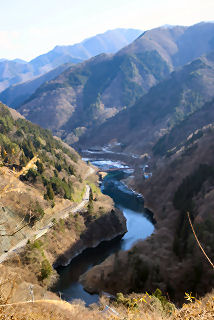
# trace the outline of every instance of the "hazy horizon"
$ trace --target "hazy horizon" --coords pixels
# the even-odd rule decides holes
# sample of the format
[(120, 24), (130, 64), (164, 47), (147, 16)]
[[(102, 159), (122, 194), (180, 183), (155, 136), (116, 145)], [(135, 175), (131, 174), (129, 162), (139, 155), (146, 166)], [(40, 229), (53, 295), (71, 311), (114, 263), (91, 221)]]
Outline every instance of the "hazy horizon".
[(48, 0), (44, 1), (40, 0), (36, 2), (32, 0), (13, 0), (11, 6), (11, 2), (2, 2), (0, 14), (0, 44), (1, 54), (0, 59), (22, 59), (27, 61), (31, 60), (37, 56), (52, 50), (56, 45), (70, 45), (81, 42), (85, 39), (110, 30), (120, 28), (131, 28), (135, 29), (146, 30), (165, 25), (184, 25), (188, 26), (205, 21), (213, 23), (214, 1), (210, 0), (206, 0), (202, 3), (198, 0), (181, 1), (170, 0), (151, 0), (149, 3), (142, 0), (117, 0), (116, 2), (112, 0), (79, 0), (78, 2), (71, 0)]

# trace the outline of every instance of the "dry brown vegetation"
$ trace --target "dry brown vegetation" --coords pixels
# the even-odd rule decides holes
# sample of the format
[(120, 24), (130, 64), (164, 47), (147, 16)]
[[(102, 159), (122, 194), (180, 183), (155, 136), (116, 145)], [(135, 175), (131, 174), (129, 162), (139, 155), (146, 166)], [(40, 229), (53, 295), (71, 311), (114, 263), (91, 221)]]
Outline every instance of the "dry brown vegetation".
[(214, 293), (206, 295), (202, 300), (197, 300), (193, 298), (194, 301), (185, 303), (181, 308), (177, 308), (165, 298), (161, 295), (155, 294), (151, 296), (147, 294), (133, 294), (125, 297), (121, 294), (118, 294), (116, 300), (111, 303), (108, 298), (101, 297), (99, 305), (94, 304), (87, 308), (85, 306), (83, 302), (77, 300), (70, 304), (66, 302), (52, 298), (50, 299), (39, 299), (34, 302), (29, 302), (11, 303), (7, 301), (7, 305), (0, 305), (0, 320), (10, 320), (8, 319), (19, 320), (56, 320), (60, 319), (65, 320), (95, 319), (96, 320), (105, 319), (138, 320), (178, 320), (182, 319), (189, 320), (199, 319), (204, 320), (211, 320), (214, 316)]
[[(118, 231), (118, 224), (123, 229), (119, 213), (113, 211), (114, 207), (111, 199), (101, 194), (98, 188), (96, 175), (89, 176), (87, 181), (81, 181), (87, 176), (86, 167), (84, 163), (80, 168), (78, 181), (73, 181), (77, 201), (82, 199), (85, 184), (89, 184), (91, 189), (89, 205), (81, 213), (71, 214), (65, 220), (54, 214), (70, 204), (70, 200), (62, 199), (55, 197), (55, 204), (44, 199), (39, 184), (24, 183), (18, 180), (15, 174), (8, 168), (0, 168), (1, 172), (0, 178), (2, 214), (1, 223), (9, 234), (13, 232), (26, 216), (27, 212), (34, 210), (34, 204), (39, 204), (40, 208), (45, 211), (45, 215), (33, 228), (41, 228), (52, 219), (54, 225), (50, 232), (38, 240), (29, 242), (19, 255), (15, 254), (12, 258), (0, 266), (0, 320), (51, 319), (122, 319), (127, 320), (136, 319), (170, 319), (174, 320), (183, 319), (214, 319), (214, 302), (213, 293), (200, 300), (193, 298), (194, 303), (185, 304), (182, 308), (178, 309), (160, 294), (152, 295), (133, 294), (126, 297), (120, 294), (114, 303), (102, 298), (99, 306), (95, 305), (88, 309), (82, 302), (76, 302), (71, 305), (61, 300), (47, 289), (56, 279), (56, 274), (52, 268), (52, 264), (60, 254), (65, 254), (67, 260), (86, 246), (99, 242), (105, 232), (105, 237), (110, 237)], [(194, 274), (199, 254), (193, 259), (190, 253), (187, 260), (174, 262), (170, 265), (173, 235), (169, 228), (174, 228), (174, 223), (176, 219), (170, 201), (173, 193), (169, 193), (165, 190), (162, 195), (163, 199), (168, 199), (167, 207), (160, 212), (158, 230), (148, 241), (140, 243), (128, 252), (123, 252), (116, 256), (109, 257), (106, 265), (97, 266), (92, 272), (91, 282), (96, 289), (102, 287), (104, 279), (107, 291), (130, 290), (130, 284), (140, 292), (141, 287), (145, 285), (149, 288), (156, 286), (170, 291), (170, 281), (174, 283), (175, 288), (179, 283), (179, 296), (181, 292), (180, 287), (185, 290), (190, 278), (190, 273)], [(199, 211), (195, 221), (203, 222), (206, 217), (207, 208), (203, 202), (203, 198), (209, 199), (209, 205), (213, 200), (213, 190), (208, 182), (195, 200)], [(18, 236), (5, 241), (3, 238), (11, 238), (2, 236), (2, 249), (9, 248), (26, 235), (27, 230), (31, 230), (31, 226), (26, 226), (26, 230)], [(157, 179), (163, 182), (167, 172), (163, 171), (156, 175), (156, 180), (151, 181), (152, 192), (161, 193), (157, 183)], [(207, 280), (214, 275), (206, 266), (202, 268), (205, 276), (201, 281), (202, 291), (208, 287)], [(177, 171), (176, 182), (170, 192), (174, 191), (178, 184), (182, 179), (183, 171)], [(189, 172), (189, 168), (198, 165), (192, 160), (188, 162), (185, 157), (185, 165), (183, 169)], [(206, 161), (212, 161), (212, 149), (207, 149)], [(212, 138), (208, 135), (203, 142), (212, 147)], [(171, 175), (175, 171), (173, 166), (177, 166), (180, 162), (175, 162), (171, 167)], [(196, 153), (203, 154), (200, 143)], [(158, 207), (158, 200), (151, 202)], [(33, 299), (32, 290), (35, 302), (28, 302)], [(112, 217), (117, 218), (112, 224)], [(104, 229), (97, 227), (104, 224)], [(155, 260), (151, 260), (150, 252)], [(59, 173), (60, 179), (65, 178)], [(109, 230), (106, 233), (105, 224)], [(203, 160), (202, 156), (197, 159)], [(162, 244), (161, 251), (159, 244)], [(209, 253), (211, 248), (207, 248)], [(171, 181), (166, 182), (170, 185)], [(171, 215), (166, 214), (170, 211)]]
[[(83, 278), (84, 287), (91, 292), (95, 292), (103, 290), (114, 294), (119, 291), (126, 293), (135, 292), (153, 291), (158, 287), (173, 300), (182, 303), (185, 291), (191, 291), (198, 297), (202, 296), (214, 287), (213, 271), (197, 244), (188, 221), (187, 209), (191, 209), (191, 216), (196, 233), (202, 245), (210, 259), (214, 260), (213, 206), (214, 202), (213, 181), (213, 157), (214, 145), (213, 141), (214, 131), (210, 126), (202, 137), (168, 159), (161, 160), (155, 163), (156, 167), (152, 169), (154, 175), (148, 181), (144, 181), (142, 175), (137, 177), (135, 183), (145, 199), (145, 206), (151, 209), (155, 216), (157, 222), (154, 234), (146, 240), (138, 242), (129, 252), (121, 252), (117, 255), (110, 256), (101, 264), (91, 269)], [(173, 199), (178, 189), (180, 193), (186, 192), (180, 202)], [(188, 193), (194, 195), (188, 199)], [(175, 201), (177, 208), (173, 207)], [(192, 208), (187, 208), (193, 204)]]

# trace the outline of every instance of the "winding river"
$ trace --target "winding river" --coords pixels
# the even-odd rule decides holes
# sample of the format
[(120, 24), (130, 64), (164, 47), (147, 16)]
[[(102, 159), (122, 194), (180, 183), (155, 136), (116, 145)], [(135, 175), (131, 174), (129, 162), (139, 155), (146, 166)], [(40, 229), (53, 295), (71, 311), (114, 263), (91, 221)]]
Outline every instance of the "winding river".
[(137, 240), (146, 238), (152, 234), (154, 230), (154, 225), (151, 216), (144, 208), (142, 196), (129, 189), (121, 180), (131, 174), (132, 172), (127, 166), (117, 161), (105, 160), (94, 160), (90, 162), (104, 171), (113, 168), (118, 168), (118, 170), (112, 172), (107, 175), (101, 185), (101, 189), (103, 193), (109, 195), (114, 200), (115, 204), (123, 213), (127, 220), (127, 227), (128, 231), (121, 240), (121, 238), (101, 243), (98, 247), (86, 250), (72, 261), (67, 267), (58, 268), (59, 280), (54, 290), (66, 301), (71, 301), (75, 299), (81, 299), (88, 305), (92, 303), (97, 302), (99, 297), (95, 294), (91, 295), (85, 291), (79, 281), (79, 277), (94, 266), (104, 261), (108, 256), (121, 250), (129, 250)]

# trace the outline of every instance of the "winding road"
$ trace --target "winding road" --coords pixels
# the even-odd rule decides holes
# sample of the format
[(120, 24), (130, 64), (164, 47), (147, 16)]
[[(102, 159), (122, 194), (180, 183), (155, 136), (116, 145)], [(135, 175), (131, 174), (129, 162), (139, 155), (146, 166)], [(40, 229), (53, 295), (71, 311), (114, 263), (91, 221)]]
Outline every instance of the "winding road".
[[(11, 255), (18, 250), (26, 245), (29, 240), (35, 240), (41, 237), (48, 232), (53, 225), (52, 221), (45, 226), (40, 229), (39, 229), (34, 232), (29, 236), (19, 242), (7, 252), (6, 252), (0, 256), (0, 263), (1, 263), (7, 259)], [(75, 213), (81, 211), (88, 202), (89, 201), (89, 197), (90, 189), (89, 185), (86, 185), (86, 190), (82, 200), (79, 204), (74, 207), (73, 206), (73, 202), (72, 205), (62, 210), (61, 212), (57, 213), (57, 218), (60, 219), (65, 219), (70, 215), (68, 214)], [(89, 173), (88, 175), (92, 174), (94, 169), (90, 167)]]

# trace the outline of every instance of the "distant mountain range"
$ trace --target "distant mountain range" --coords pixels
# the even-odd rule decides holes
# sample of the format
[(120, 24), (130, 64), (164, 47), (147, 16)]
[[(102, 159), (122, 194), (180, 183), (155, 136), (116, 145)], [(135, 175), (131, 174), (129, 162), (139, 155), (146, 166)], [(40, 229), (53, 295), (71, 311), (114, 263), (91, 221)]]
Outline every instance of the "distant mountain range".
[(69, 46), (56, 46), (53, 50), (34, 59), (28, 62), (18, 59), (10, 60), (0, 59), (0, 92), (12, 85), (21, 82), (27, 81), (35, 77), (45, 73), (62, 64), (69, 63), (75, 64), (80, 62), (93, 56), (104, 52), (109, 53), (114, 53), (131, 42), (139, 36), (142, 32), (141, 30), (129, 29), (114, 29), (87, 39), (80, 43)]
[[(151, 148), (161, 137), (183, 121), (188, 116), (204, 106), (205, 102), (211, 100), (214, 96), (214, 51), (205, 56), (197, 59), (181, 68), (177, 71), (172, 72), (168, 78), (150, 89), (148, 93), (138, 100), (136, 104), (130, 108), (118, 113), (114, 118), (110, 119), (98, 127), (92, 129), (90, 133), (82, 137), (80, 143), (88, 145), (103, 145), (109, 143), (114, 139), (123, 144), (125, 149), (133, 152), (151, 152)], [(211, 121), (207, 113), (207, 121)], [(163, 146), (160, 144), (160, 150), (162, 150)]]
[[(49, 207), (59, 212), (58, 204), (69, 200), (80, 201), (84, 192), (88, 168), (76, 153), (59, 139), (54, 139), (50, 132), (26, 121), (24, 117), (50, 130), (65, 141), (81, 149), (92, 148), (99, 150), (107, 144), (110, 150), (106, 157), (119, 159), (126, 157), (127, 165), (134, 169), (125, 181), (126, 185), (144, 196), (144, 205), (156, 220), (155, 232), (145, 240), (137, 243), (130, 250), (119, 252), (93, 268), (81, 277), (82, 284), (90, 292), (107, 291), (113, 294), (117, 292), (154, 292), (158, 288), (173, 301), (183, 304), (184, 292), (191, 292), (196, 297), (214, 288), (214, 279), (212, 269), (196, 243), (190, 226), (193, 225), (199, 240), (211, 261), (214, 261), (214, 225), (213, 221), (214, 191), (214, 23), (200, 23), (190, 27), (178, 26), (165, 26), (144, 32), (136, 39), (118, 51), (115, 42), (117, 37), (131, 41), (129, 37), (133, 31), (116, 31), (87, 40), (80, 45), (65, 47), (59, 47), (29, 63), (22, 61), (0, 62), (10, 67), (19, 66), (20, 74), (16, 68), (16, 77), (27, 77), (28, 72), (55, 68), (26, 82), (14, 85), (1, 93), (0, 98), (16, 109), (8, 108), (0, 103), (0, 141), (1, 161), (6, 170), (2, 178), (2, 185), (11, 180), (11, 169), (24, 167), (35, 154), (40, 158), (35, 167), (21, 178), (23, 183), (27, 183), (27, 195), (21, 193), (17, 196), (6, 191), (2, 198), (5, 211), (10, 203), (22, 205), (19, 217), (29, 212), (29, 203), (34, 201), (39, 203), (41, 208), (36, 205), (33, 213), (34, 221), (42, 221), (45, 209)], [(98, 211), (104, 218), (103, 206), (100, 206), (97, 189), (90, 181), (95, 181), (95, 177), (91, 177), (88, 182), (91, 186), (89, 201), (95, 200), (91, 209), (79, 216), (85, 225), (79, 224), (80, 220), (69, 222), (69, 240), (71, 232), (70, 227), (78, 222), (78, 236), (83, 242), (85, 226), (92, 224)], [(81, 63), (69, 62), (57, 65), (69, 57), (73, 59), (74, 53)], [(105, 53), (96, 52), (98, 47), (105, 48)], [(102, 219), (98, 226), (106, 225)], [(192, 220), (189, 226), (188, 216)], [(12, 226), (8, 221), (8, 230)], [(163, 296), (158, 294), (162, 301)]]
[(11, 86), (0, 93), (0, 101), (13, 108), (16, 109), (26, 101), (36, 90), (39, 87), (45, 82), (51, 80), (60, 74), (70, 66), (72, 66), (73, 65), (68, 63), (66, 64), (60, 65), (60, 66), (48, 72), (30, 80), (14, 85)]
[(124, 108), (129, 107), (152, 86), (169, 74), (169, 69), (166, 63), (157, 52), (144, 53), (137, 55), (132, 54), (118, 55), (113, 56), (103, 54), (68, 69), (52, 81), (47, 82), (40, 87), (19, 109), (22, 114), (30, 120), (52, 130), (57, 131), (64, 130), (61, 132), (70, 133), (74, 130), (78, 131), (77, 137), (82, 129), (91, 127), (102, 122), (111, 117)]
[[(142, 142), (142, 132), (148, 139), (150, 144), (154, 143), (178, 121), (182, 120), (189, 114), (193, 112), (214, 96), (213, 91), (213, 75), (214, 23), (200, 23), (190, 27), (174, 26), (169, 28), (162, 27), (147, 31), (140, 35), (136, 40), (113, 55), (102, 54), (75, 66), (71, 66), (55, 78), (41, 85), (18, 109), (28, 119), (44, 127), (48, 128), (71, 144), (76, 143), (80, 140), (79, 145), (103, 144), (107, 143), (113, 139), (117, 139), (132, 149), (141, 152), (147, 142)], [(207, 54), (207, 57), (200, 57)], [(159, 123), (154, 125), (155, 121)], [(132, 143), (135, 147), (131, 147)]]
[(36, 68), (52, 68), (56, 67), (60, 64), (68, 62), (76, 63), (70, 59), (78, 60), (75, 62), (79, 62), (85, 60), (102, 53), (115, 53), (123, 47), (127, 45), (137, 38), (141, 33), (142, 35), (142, 30), (130, 29), (117, 29), (113, 30), (110, 30), (106, 32), (87, 39), (80, 43), (68, 46), (56, 46), (54, 49), (47, 53), (39, 56), (29, 62)]

